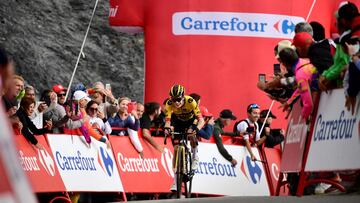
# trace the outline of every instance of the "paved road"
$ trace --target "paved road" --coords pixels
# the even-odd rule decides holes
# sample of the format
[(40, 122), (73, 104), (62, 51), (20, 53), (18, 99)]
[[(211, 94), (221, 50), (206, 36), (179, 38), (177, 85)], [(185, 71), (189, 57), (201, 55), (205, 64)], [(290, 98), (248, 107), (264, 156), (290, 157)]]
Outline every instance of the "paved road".
[(207, 203), (217, 203), (215, 202), (224, 203), (304, 203), (302, 202), (311, 203), (360, 203), (360, 195), (337, 195), (332, 196), (328, 195), (324, 196), (314, 196), (295, 197), (291, 196), (281, 197), (227, 197), (205, 198), (179, 199), (160, 200), (144, 201), (129, 201), (132, 203), (170, 203), (174, 202), (179, 203), (184, 202)]

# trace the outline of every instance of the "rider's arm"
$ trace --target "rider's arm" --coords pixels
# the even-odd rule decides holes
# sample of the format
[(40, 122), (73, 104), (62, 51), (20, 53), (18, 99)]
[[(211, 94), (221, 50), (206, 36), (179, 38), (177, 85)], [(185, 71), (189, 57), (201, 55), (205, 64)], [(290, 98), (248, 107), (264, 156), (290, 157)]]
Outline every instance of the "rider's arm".
[(172, 113), (171, 102), (169, 99), (166, 103), (164, 110), (165, 116), (165, 124), (164, 128), (170, 128), (171, 124), (171, 115)]

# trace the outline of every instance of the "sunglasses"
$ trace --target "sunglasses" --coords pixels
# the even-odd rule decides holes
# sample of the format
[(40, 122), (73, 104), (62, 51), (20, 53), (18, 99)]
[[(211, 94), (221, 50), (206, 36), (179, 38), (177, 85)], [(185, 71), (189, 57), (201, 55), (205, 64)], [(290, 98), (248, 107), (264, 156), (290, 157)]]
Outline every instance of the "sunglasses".
[(256, 104), (251, 104), (250, 106), (249, 104), (248, 110), (255, 108), (260, 108), (260, 106)]
[(95, 112), (98, 111), (98, 108), (91, 108), (93, 107), (90, 108), (88, 109)]
[(58, 97), (66, 96), (66, 94), (64, 93), (62, 94), (57, 94)]
[(184, 97), (178, 97), (176, 98), (175, 98), (170, 99), (174, 102), (181, 102), (183, 98)]

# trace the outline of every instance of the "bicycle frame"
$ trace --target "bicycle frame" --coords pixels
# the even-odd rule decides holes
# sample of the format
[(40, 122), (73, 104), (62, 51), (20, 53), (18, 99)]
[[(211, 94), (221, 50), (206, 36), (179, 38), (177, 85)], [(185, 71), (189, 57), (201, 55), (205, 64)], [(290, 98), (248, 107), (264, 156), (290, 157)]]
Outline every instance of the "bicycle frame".
[[(185, 196), (190, 199), (191, 195), (192, 177), (194, 173), (191, 169), (192, 160), (191, 159), (191, 154), (187, 144), (188, 140), (188, 134), (186, 133), (181, 133), (173, 132), (172, 135), (180, 135), (179, 143), (178, 144), (174, 149), (176, 150), (175, 157), (174, 167), (175, 171), (175, 175), (177, 187), (177, 198), (181, 198), (180, 197), (182, 193), (182, 183), (184, 183), (184, 188)], [(187, 183), (189, 182), (189, 188), (187, 184)]]

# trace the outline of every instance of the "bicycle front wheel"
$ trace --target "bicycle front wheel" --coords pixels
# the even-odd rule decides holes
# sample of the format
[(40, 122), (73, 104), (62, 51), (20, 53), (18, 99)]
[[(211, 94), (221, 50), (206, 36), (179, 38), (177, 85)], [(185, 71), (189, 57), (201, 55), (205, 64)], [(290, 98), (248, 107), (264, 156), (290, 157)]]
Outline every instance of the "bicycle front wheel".
[(177, 199), (178, 197), (180, 199), (182, 192), (183, 172), (182, 170), (183, 164), (183, 158), (182, 154), (185, 153), (181, 150), (184, 150), (180, 147), (179, 146), (177, 153), (177, 157), (176, 176), (177, 194)]

